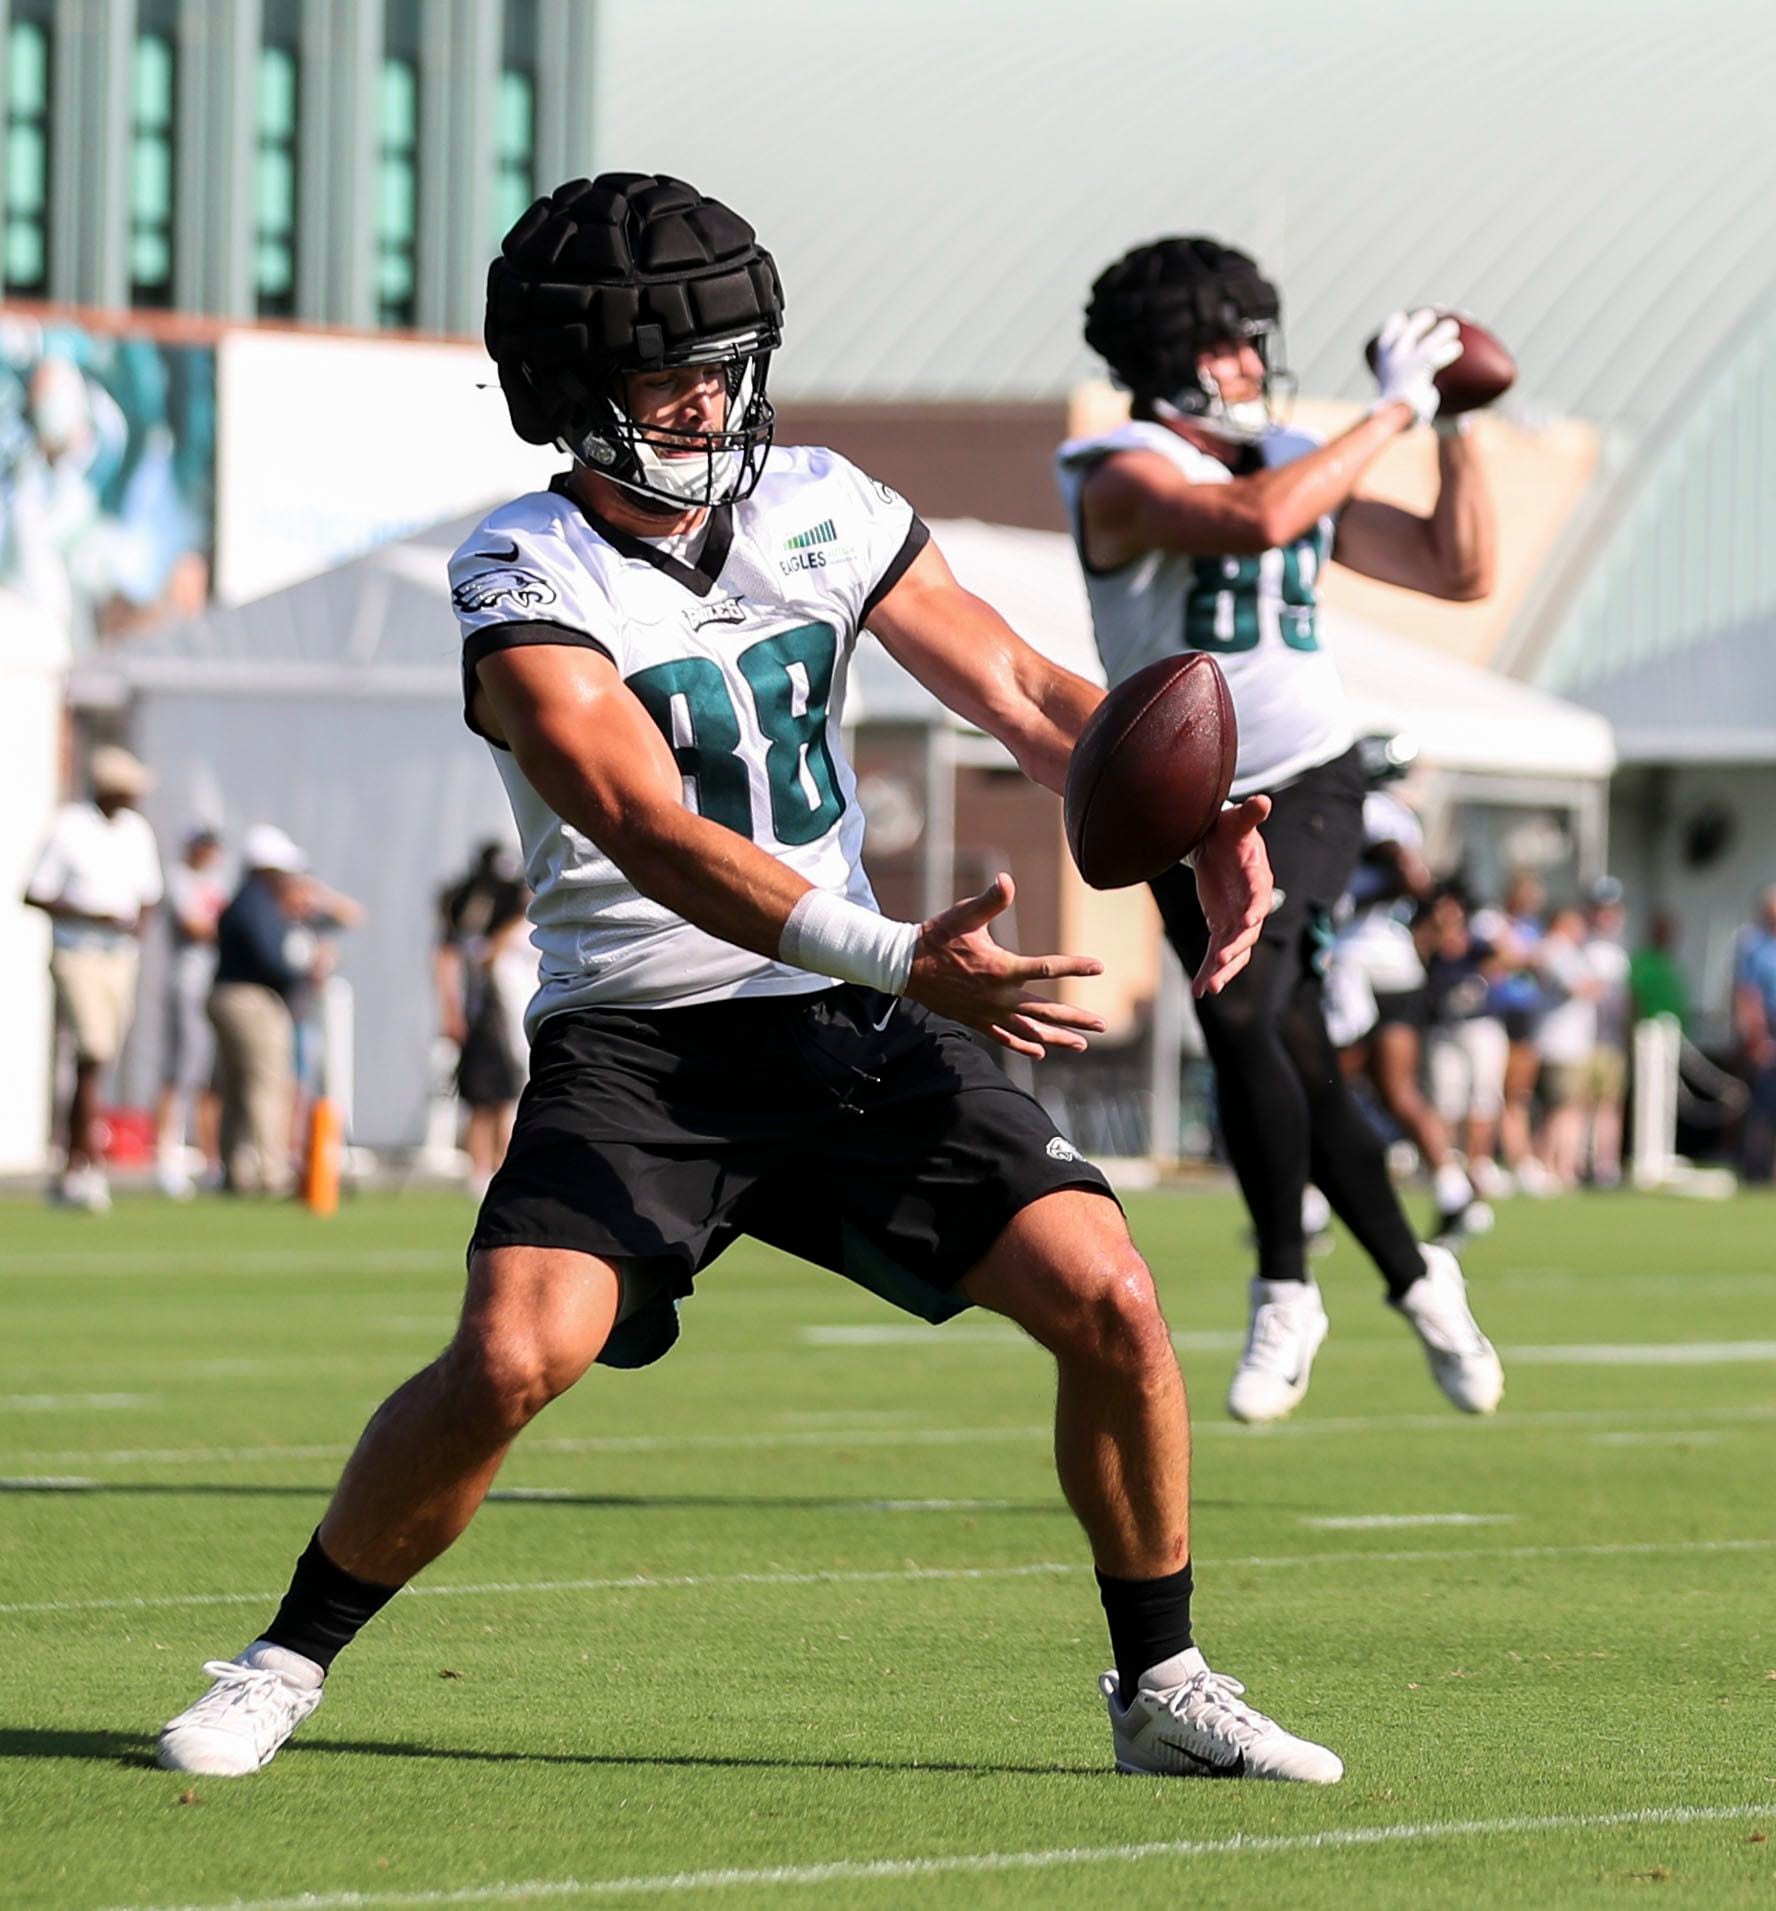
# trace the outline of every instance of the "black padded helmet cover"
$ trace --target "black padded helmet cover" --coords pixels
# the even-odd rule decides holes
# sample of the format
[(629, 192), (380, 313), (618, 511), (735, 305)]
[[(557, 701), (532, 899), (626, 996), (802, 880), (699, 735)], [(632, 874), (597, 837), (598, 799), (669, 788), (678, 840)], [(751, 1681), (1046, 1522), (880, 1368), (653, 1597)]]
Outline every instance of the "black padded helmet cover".
[[(768, 357), (780, 341), (783, 300), (775, 264), (744, 219), (684, 182), (662, 175), (608, 173), (567, 183), (532, 205), (507, 234), (489, 270), (484, 339), (496, 364), (515, 430), (530, 443), (564, 443), (578, 455), (588, 432), (599, 449), (627, 437), (620, 397), (621, 374), (705, 363), (729, 365), (730, 396), (739, 412), (722, 438), (769, 443), (770, 409), (763, 392)], [(623, 456), (591, 459), (624, 483), (633, 480)]]
[(1096, 279), (1086, 311), (1085, 340), (1103, 357), (1117, 378), (1140, 398), (1169, 398), (1198, 386), (1197, 353), (1229, 339), (1251, 338), (1262, 347), (1281, 317), (1277, 291), (1249, 255), (1207, 237), (1167, 238), (1134, 248)]

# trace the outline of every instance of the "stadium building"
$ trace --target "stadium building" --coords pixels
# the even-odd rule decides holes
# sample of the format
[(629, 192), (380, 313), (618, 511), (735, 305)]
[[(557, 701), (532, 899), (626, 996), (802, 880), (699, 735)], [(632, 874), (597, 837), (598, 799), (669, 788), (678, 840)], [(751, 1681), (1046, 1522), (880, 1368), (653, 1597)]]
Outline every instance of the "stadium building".
[[(1591, 7), (1506, 0), (1483, 39), (1459, 16), (1386, 0), (1364, 27), (1282, 0), (1243, 11), (1237, 35), (1207, 44), (1191, 11), (1130, 0), (1081, 9), (1057, 0), (717, 6), (691, 0), (0, 0), (4, 316), (0, 339), (0, 605), (11, 631), (5, 741), (23, 789), (0, 840), (0, 879), (15, 875), (56, 787), (49, 710), (72, 673), (83, 734), (157, 735), (177, 753), (155, 802), (166, 835), (207, 805), (278, 816), (340, 881), (379, 903), (346, 968), (362, 989), (423, 972), (426, 897), (477, 825), (504, 820), (492, 774), (458, 766), (487, 804), (402, 785), (402, 883), (369, 865), (361, 806), (376, 799), (294, 747), (230, 754), (251, 688), (331, 735), (323, 699), (421, 698), (443, 735), (453, 643), (423, 584), (447, 528), (556, 463), (513, 441), (476, 338), (487, 253), (537, 187), (609, 166), (680, 172), (742, 208), (777, 255), (789, 296), (786, 344), (772, 372), (786, 438), (830, 442), (940, 518), (1003, 597), (1026, 578), (1023, 617), (1070, 657), (1080, 629), (1048, 459), (1060, 437), (1117, 405), (1078, 336), (1086, 288), (1118, 250), (1165, 230), (1202, 229), (1250, 246), (1280, 284), (1302, 419), (1334, 430), (1365, 401), (1361, 342), (1390, 308), (1428, 298), (1473, 310), (1518, 352), (1519, 387), (1483, 428), (1503, 520), (1500, 587), (1485, 605), (1436, 605), (1335, 573), (1326, 610), (1366, 721), (1414, 723), (1443, 767), (1437, 848), (1488, 878), (1531, 859), (1565, 883), (1615, 865), (1637, 905), (1675, 908), (1698, 1000), (1720, 1005), (1729, 937), (1768, 868), (1756, 821), (1776, 799), (1771, 667), (1776, 319), (1776, 209), (1758, 79), (1776, 53), (1776, 21), (1738, 0), (1628, 11), (1601, 44)], [(998, 852), (1028, 867), (1026, 941), (1064, 942), (1083, 922), (1052, 809), (1014, 801), (984, 740), (953, 733), (895, 679), (859, 679), (886, 901), (909, 910)], [(37, 417), (59, 396), (91, 450), (92, 544), (45, 553), (17, 505)], [(360, 1015), (359, 1075), (378, 1085), (416, 1075), (426, 1033), (389, 985)], [(48, 1040), (38, 923), (0, 909), (0, 975), (26, 1047)], [(1408, 500), (1427, 491), (1434, 452), (1421, 433), (1377, 467), (1376, 489)], [(362, 1132), (412, 1143), (418, 1100), (404, 1089)], [(0, 1161), (30, 1160), (42, 1119), (24, 1110), (0, 1138)], [(1139, 1023), (1158, 976), (1134, 967), (1121, 1022)], [(400, 1058), (363, 1051), (398, 1030)]]

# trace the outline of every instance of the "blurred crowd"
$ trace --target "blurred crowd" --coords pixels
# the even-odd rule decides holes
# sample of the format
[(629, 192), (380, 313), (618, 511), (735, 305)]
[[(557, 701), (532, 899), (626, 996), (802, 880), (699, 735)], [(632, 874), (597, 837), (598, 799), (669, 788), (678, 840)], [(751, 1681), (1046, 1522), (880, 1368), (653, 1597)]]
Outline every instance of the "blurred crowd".
[[(1436, 1185), (1443, 1214), (1514, 1192), (1535, 1196), (1620, 1184), (1635, 1024), (1665, 1015), (1686, 1031), (1693, 1015), (1687, 982), (1676, 957), (1679, 925), (1669, 910), (1649, 913), (1643, 937), (1630, 942), (1624, 886), (1607, 875), (1579, 893), (1551, 899), (1537, 873), (1516, 871), (1496, 897), (1477, 894), (1460, 876), (1437, 877), (1423, 858), (1423, 832), (1402, 783), (1413, 753), (1400, 739), (1370, 739), (1365, 851), (1341, 909), (1327, 965), (1328, 1020), (1348, 1071), (1370, 1083), (1379, 1112), (1412, 1146)], [(1738, 1165), (1746, 1180), (1769, 1180), (1776, 1115), (1776, 887), (1737, 939), (1733, 1008), (1734, 1044), (1716, 1101), (1722, 1124), (1738, 1126)]]
[(113, 1069), (143, 1005), (138, 1000), (143, 941), (163, 909), (170, 950), (160, 1014), (160, 1081), (155, 1130), (156, 1179), (163, 1192), (184, 1199), (205, 1186), (236, 1194), (285, 1194), (292, 1186), (312, 1104), (325, 1090), (321, 1018), (323, 986), (336, 965), (339, 936), (363, 921), (363, 906), (315, 876), (299, 846), (281, 828), (262, 822), (243, 829), (233, 858), (219, 828), (193, 825), (165, 871), (154, 831), (137, 806), (154, 785), (150, 771), (126, 750), (107, 744), (93, 751), (87, 766), (89, 796), (59, 809), (26, 886), (25, 901), (50, 917), (57, 1042), (52, 1078), (59, 1163), (48, 1192), (58, 1205), (98, 1213), (111, 1206), (107, 1161), (114, 1122), (104, 1106)]
[[(1326, 982), (1328, 1021), (1348, 1071), (1369, 1085), (1379, 1117), (1413, 1147), (1450, 1221), (1508, 1192), (1540, 1195), (1621, 1182), (1634, 1024), (1660, 1014), (1687, 1028), (1692, 1012), (1673, 916), (1655, 909), (1631, 944), (1625, 894), (1612, 877), (1552, 902), (1537, 874), (1517, 872), (1495, 898), (1431, 871), (1406, 783), (1412, 752), (1399, 739), (1371, 738), (1365, 851), (1329, 941)], [(57, 812), (24, 898), (50, 917), (57, 1026), (55, 1202), (94, 1212), (109, 1207), (106, 1100), (114, 1067), (139, 1012), (159, 1016), (159, 1091), (153, 1126), (157, 1185), (176, 1198), (210, 1187), (238, 1194), (287, 1194), (301, 1166), (312, 1105), (326, 1092), (321, 1002), (343, 935), (363, 920), (363, 906), (320, 879), (293, 838), (269, 822), (245, 826), (233, 844), (210, 822), (192, 826), (167, 864), (139, 804), (154, 784), (150, 771), (126, 750), (106, 744), (87, 761), (89, 795)], [(489, 840), (437, 899), (433, 984), (449, 1079), (447, 1119), (478, 1195), (502, 1160), (528, 1061), (523, 1015), (536, 978), (522, 871), (509, 846)], [(1731, 1006), (1730, 1097), (1721, 1097), (1729, 1150), (1746, 1180), (1770, 1180), (1776, 1143), (1776, 885), (1738, 935)], [(160, 918), (169, 946), (161, 1001), (138, 1004), (141, 949)]]

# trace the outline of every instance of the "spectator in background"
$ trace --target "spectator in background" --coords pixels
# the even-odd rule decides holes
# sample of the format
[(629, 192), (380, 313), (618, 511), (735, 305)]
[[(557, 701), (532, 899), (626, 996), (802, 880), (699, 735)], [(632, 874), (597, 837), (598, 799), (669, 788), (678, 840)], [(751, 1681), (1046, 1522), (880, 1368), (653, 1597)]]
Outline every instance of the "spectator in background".
[(1589, 1173), (1594, 1186), (1615, 1188), (1622, 1179), (1623, 1108), (1626, 1089), (1631, 1018), (1629, 958), (1624, 939), (1626, 916), (1623, 887), (1615, 877), (1604, 876), (1590, 890), (1589, 931), (1583, 947), (1586, 961), (1598, 986), (1596, 1044), (1592, 1060), (1590, 1085), (1592, 1104), (1589, 1144)]
[(1743, 1168), (1746, 1180), (1761, 1182), (1771, 1180), (1773, 1147), (1776, 1142), (1776, 885), (1764, 891), (1758, 919), (1741, 931), (1735, 950), (1733, 1020), (1741, 1060), (1752, 1092), (1744, 1133)]
[(1577, 1185), (1582, 1173), (1585, 1135), (1592, 1113), (1592, 1066), (1598, 1043), (1598, 1003), (1602, 990), (1585, 951), (1588, 927), (1583, 910), (1569, 904), (1554, 911), (1538, 950), (1546, 1002), (1537, 1033), (1545, 1117), (1541, 1140), (1541, 1160), (1555, 1191), (1569, 1190)]
[(1687, 1030), (1690, 1014), (1689, 986), (1675, 954), (1679, 930), (1674, 914), (1662, 909), (1651, 916), (1647, 941), (1633, 953), (1629, 961), (1628, 982), (1633, 1019), (1636, 1023), (1663, 1014), (1674, 1015)]
[(1464, 893), (1451, 884), (1434, 895), (1416, 930), (1426, 973), (1427, 1067), (1433, 1103), (1446, 1126), (1459, 1133), (1471, 1181), (1484, 1193), (1499, 1188), (1494, 1155), (1503, 1100), (1509, 1042), (1504, 1025), (1491, 1006), (1497, 954), (1474, 930)]
[(295, 1095), (292, 1113), (292, 1136), (299, 1138), (306, 1134), (309, 1113), (315, 1100), (328, 1092), (326, 1073), (325, 984), (338, 966), (338, 936), (361, 925), (367, 912), (362, 904), (304, 870), (293, 885), (287, 902), (295, 925), (296, 947), (307, 972), (288, 1002), (294, 1022), (295, 1058)]
[(214, 829), (203, 825), (187, 833), (181, 859), (166, 872), (171, 961), (166, 990), (161, 1093), (157, 1125), (157, 1180), (162, 1192), (181, 1200), (195, 1192), (185, 1159), (186, 1148), (194, 1140), (211, 1172), (219, 1168), (217, 1113), (213, 1083), (215, 1044), (206, 1009), (215, 971), (217, 923), (229, 893), (221, 876), (221, 840)]
[(1547, 1175), (1533, 1150), (1532, 1103), (1543, 1062), (1538, 1036), (1546, 1001), (1540, 966), (1545, 891), (1533, 872), (1518, 871), (1509, 880), (1502, 909), (1485, 909), (1475, 913), (1473, 932), (1493, 950), (1496, 960), (1488, 1009), (1503, 1023), (1508, 1043), (1503, 1106), (1498, 1123), (1498, 1145), (1503, 1164), (1523, 1192), (1533, 1195), (1554, 1192)]
[[(506, 996), (517, 986), (512, 973), (512, 948), (520, 936), (528, 895), (517, 854), (498, 840), (487, 840), (479, 848), (467, 874), (439, 896), (439, 936), (433, 960), (440, 1032), (457, 1048), (456, 1093), (468, 1113), (464, 1141), (470, 1160), (470, 1190), (479, 1198), (503, 1156), (513, 1107), (523, 1085), (528, 1047), (502, 1031), (501, 1012), (494, 1000), (494, 967), (499, 964)], [(535, 983), (534, 964), (526, 956), (525, 998)]]
[(134, 806), (153, 786), (153, 777), (130, 752), (108, 744), (93, 751), (88, 765), (91, 800), (66, 805), (58, 812), (27, 886), (24, 900), (52, 918), (51, 968), (59, 1027), (67, 1031), (74, 1053), (74, 1084), (67, 1112), (65, 1167), (50, 1199), (92, 1212), (105, 1212), (111, 1206), (97, 1115), (101, 1075), (117, 1058), (134, 1014), (141, 934), (164, 889), (153, 829)]
[(464, 1027), (457, 1078), (458, 1096), (468, 1111), (466, 1145), (471, 1164), (470, 1191), (479, 1201), (505, 1156), (517, 1103), (527, 1077), (528, 1045), (524, 1030), (524, 1013), (537, 982), (537, 965), (526, 935), (528, 891), (521, 887), (501, 893), (485, 934), (463, 941)]
[(467, 1033), (463, 965), (464, 944), (488, 933), (495, 919), (509, 914), (514, 900), (526, 895), (517, 853), (496, 839), (481, 844), (467, 874), (439, 895), (439, 932), (433, 967), (440, 1031), (460, 1049)]
[(242, 882), (217, 921), (215, 976), (207, 1007), (216, 1038), (221, 1153), (228, 1191), (284, 1194), (291, 1182), (291, 1129), (295, 1082), (295, 1024), (290, 1002), (320, 968), (314, 935), (304, 925), (306, 858), (282, 829), (257, 824), (242, 839)]

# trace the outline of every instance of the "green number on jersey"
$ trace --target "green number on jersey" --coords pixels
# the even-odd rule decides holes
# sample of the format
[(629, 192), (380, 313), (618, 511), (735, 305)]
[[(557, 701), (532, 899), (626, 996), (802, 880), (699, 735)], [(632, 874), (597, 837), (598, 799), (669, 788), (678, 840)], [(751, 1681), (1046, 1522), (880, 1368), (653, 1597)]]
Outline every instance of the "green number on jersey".
[[(761, 640), (740, 653), (737, 662), (751, 692), (759, 730), (767, 741), (766, 770), (774, 836), (782, 844), (796, 846), (814, 842), (831, 828), (845, 808), (826, 735), (826, 718), (837, 649), (835, 631), (823, 624), (808, 624)], [(648, 712), (673, 750), (682, 774), (694, 781), (700, 815), (756, 840), (747, 768), (740, 754), (740, 721), (720, 667), (706, 657), (689, 657), (649, 667), (627, 681)], [(680, 744), (674, 735), (673, 700), (683, 699), (691, 741)]]
[[(1222, 654), (1241, 653), (1256, 649), (1262, 635), (1259, 594), (1262, 558), (1256, 556), (1226, 557), (1203, 556), (1192, 561), (1192, 583), (1185, 610), (1185, 637), (1188, 648)], [(1315, 584), (1321, 561), (1321, 539), (1318, 527), (1281, 551), (1281, 609), (1277, 620), (1282, 641), (1292, 649), (1309, 653), (1318, 649)]]
[[(751, 805), (746, 766), (737, 753), (741, 739), (736, 713), (720, 668), (707, 657), (693, 656), (653, 666), (628, 679), (628, 684), (654, 720), (672, 750), (682, 773), (696, 785), (697, 809), (703, 817), (749, 837), (752, 833)], [(682, 697), (692, 741), (682, 745), (675, 740), (671, 705)]]
[[(819, 839), (837, 820), (844, 808), (826, 735), (826, 715), (836, 654), (836, 637), (829, 626), (808, 624), (757, 642), (739, 654), (738, 665), (752, 692), (761, 729), (768, 740), (766, 763), (774, 835), (784, 845), (803, 845)], [(810, 804), (808, 782), (813, 786), (814, 801)], [(808, 783), (802, 780), (805, 759)]]

